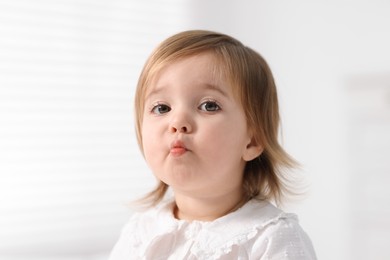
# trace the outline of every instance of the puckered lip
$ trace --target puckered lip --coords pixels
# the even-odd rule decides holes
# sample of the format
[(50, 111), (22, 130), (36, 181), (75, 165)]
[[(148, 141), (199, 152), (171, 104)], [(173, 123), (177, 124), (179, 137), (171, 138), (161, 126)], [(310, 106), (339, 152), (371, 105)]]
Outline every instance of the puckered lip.
[(188, 151), (189, 151), (188, 149), (182, 140), (176, 140), (172, 142), (170, 148), (170, 154), (176, 157), (180, 156), (184, 154)]

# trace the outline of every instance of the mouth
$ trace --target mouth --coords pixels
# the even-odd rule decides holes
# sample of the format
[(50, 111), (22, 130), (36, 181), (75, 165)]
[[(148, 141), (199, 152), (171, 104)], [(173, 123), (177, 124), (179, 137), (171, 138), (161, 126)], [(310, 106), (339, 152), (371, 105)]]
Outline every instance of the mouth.
[(170, 154), (175, 157), (178, 157), (186, 153), (188, 150), (185, 146), (183, 142), (178, 140), (172, 143), (170, 150)]

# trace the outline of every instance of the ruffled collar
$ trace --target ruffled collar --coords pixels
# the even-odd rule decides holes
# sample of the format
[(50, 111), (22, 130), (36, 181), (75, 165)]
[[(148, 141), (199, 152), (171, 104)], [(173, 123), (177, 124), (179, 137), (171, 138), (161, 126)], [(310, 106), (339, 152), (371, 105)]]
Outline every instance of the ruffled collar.
[(142, 237), (137, 238), (138, 244), (142, 247), (143, 255), (158, 241), (162, 239), (166, 241), (170, 239), (174, 240), (175, 233), (183, 229), (190, 237), (192, 233), (196, 233), (196, 242), (191, 249), (191, 253), (199, 259), (210, 259), (211, 257), (220, 256), (229, 253), (234, 245), (240, 246), (256, 236), (262, 230), (269, 225), (285, 218), (292, 218), (297, 219), (295, 214), (285, 213), (266, 201), (251, 200), (239, 209), (211, 222), (195, 221), (190, 222), (175, 219), (173, 212), (174, 202), (165, 203), (159, 206), (142, 214), (138, 222), (138, 226), (143, 226), (142, 231)]

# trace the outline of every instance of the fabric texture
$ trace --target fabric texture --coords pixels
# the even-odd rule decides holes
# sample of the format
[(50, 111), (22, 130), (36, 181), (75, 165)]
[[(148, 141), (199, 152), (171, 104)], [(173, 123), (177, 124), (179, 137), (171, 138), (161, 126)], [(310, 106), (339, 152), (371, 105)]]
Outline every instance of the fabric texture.
[(285, 213), (268, 202), (251, 200), (238, 210), (227, 215), (210, 222), (177, 220), (173, 215), (173, 209), (174, 203), (167, 203), (144, 212), (134, 214), (122, 231), (121, 235), (110, 256), (110, 260), (140, 259), (144, 260), (169, 259), (276, 259), (317, 259), (310, 239), (298, 224), (297, 215)]

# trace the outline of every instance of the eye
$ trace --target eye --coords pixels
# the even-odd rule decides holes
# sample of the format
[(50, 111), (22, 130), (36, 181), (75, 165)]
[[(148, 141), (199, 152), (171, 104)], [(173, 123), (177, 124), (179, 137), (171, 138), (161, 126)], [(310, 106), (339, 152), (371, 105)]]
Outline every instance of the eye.
[(157, 104), (159, 105), (155, 105), (152, 109), (151, 112), (155, 114), (161, 115), (162, 114), (168, 113), (171, 109), (170, 107), (164, 104)]
[(205, 101), (207, 102), (203, 102), (199, 107), (199, 109), (205, 111), (209, 112), (213, 112), (217, 111), (221, 109), (219, 105), (214, 101)]

